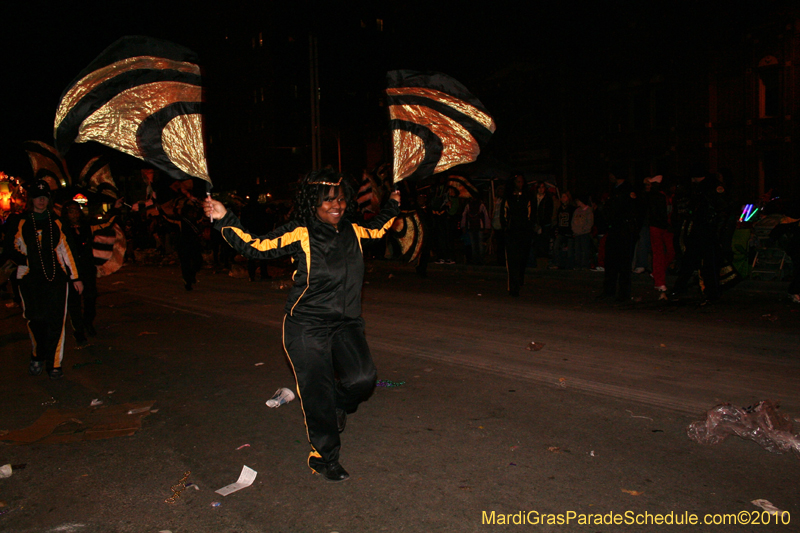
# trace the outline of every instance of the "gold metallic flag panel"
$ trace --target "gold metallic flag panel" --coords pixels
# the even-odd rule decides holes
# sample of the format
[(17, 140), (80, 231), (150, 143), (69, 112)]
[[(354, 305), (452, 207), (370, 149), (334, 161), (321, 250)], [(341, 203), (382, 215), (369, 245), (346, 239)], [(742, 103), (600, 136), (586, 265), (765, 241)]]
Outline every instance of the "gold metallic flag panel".
[(496, 129), (495, 123), (480, 101), (456, 80), (442, 73), (398, 70), (387, 73), (387, 104), (393, 141), (394, 173), (393, 179), (395, 183), (405, 179), (418, 180), (446, 170), (458, 165), (475, 161), (480, 153), (481, 148), (489, 139)]
[(101, 84), (126, 72), (145, 69), (158, 70), (164, 70), (169, 69), (193, 74), (200, 75), (200, 70), (198, 66), (191, 63), (175, 61), (156, 57), (133, 57), (117, 62), (92, 72), (83, 78), (68, 91), (61, 100), (55, 119), (56, 130), (71, 108)]

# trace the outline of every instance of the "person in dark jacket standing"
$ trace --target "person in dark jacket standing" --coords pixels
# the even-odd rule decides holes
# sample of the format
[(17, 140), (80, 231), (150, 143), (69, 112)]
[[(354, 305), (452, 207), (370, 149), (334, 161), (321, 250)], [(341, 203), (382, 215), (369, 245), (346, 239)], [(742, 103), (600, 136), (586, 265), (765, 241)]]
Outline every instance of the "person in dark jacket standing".
[(45, 366), (51, 379), (59, 379), (63, 374), (61, 367), (64, 349), (64, 337), (68, 281), (72, 283), (79, 295), (83, 290), (83, 285), (79, 278), (78, 268), (60, 220), (49, 210), (50, 188), (46, 181), (38, 180), (29, 193), (32, 209), (15, 223), (16, 227), (10, 229), (6, 248), (10, 250), (11, 259), (17, 264), (17, 278), (20, 282), (20, 293), (32, 343), (32, 355), (28, 373), (35, 376), (41, 374)]
[(92, 225), (84, 219), (80, 205), (72, 199), (62, 206), (62, 218), (66, 220), (63, 229), (69, 240), (73, 245), (72, 249), (83, 286), (83, 292), (79, 294), (75, 289), (74, 283), (70, 283), (67, 307), (73, 329), (73, 336), (80, 347), (87, 344), (86, 334), (93, 337), (97, 334), (93, 324), (96, 316), (97, 282), (97, 271), (93, 248), (94, 233), (113, 224), (117, 213), (123, 202), (124, 198), (119, 198), (114, 205), (113, 209), (107, 214), (108, 218), (102, 224)]
[(688, 224), (684, 235), (685, 249), (680, 265), (676, 282), (670, 296), (670, 300), (678, 300), (687, 290), (689, 281), (695, 270), (700, 270), (704, 298), (699, 305), (706, 306), (719, 298), (719, 278), (721, 251), (718, 236), (719, 223), (724, 220), (724, 213), (728, 202), (724, 186), (714, 178), (701, 175), (692, 178), (691, 193), (688, 205)]
[(505, 188), (505, 196), (502, 208), (501, 223), (505, 235), (506, 257), (506, 263), (508, 275), (508, 292), (513, 297), (519, 297), (520, 289), (524, 282), (524, 276), (530, 250), (533, 233), (532, 206), (532, 201), (523, 175), (517, 174), (508, 181)]
[(196, 274), (202, 270), (202, 255), (201, 228), (199, 224), (197, 207), (192, 203), (185, 203), (180, 210), (180, 217), (176, 219), (169, 216), (159, 207), (162, 222), (178, 226), (178, 237), (176, 246), (184, 285), (186, 291), (191, 291), (197, 282)]
[(553, 232), (555, 212), (555, 203), (552, 195), (549, 193), (547, 183), (541, 181), (536, 184), (536, 194), (531, 198), (534, 213), (533, 218), (534, 225), (533, 240), (534, 255), (537, 268), (546, 268), (550, 254), (549, 248)]
[(204, 203), (205, 214), (215, 220), (215, 226), (236, 251), (248, 258), (265, 259), (291, 255), (298, 266), (286, 305), (283, 330), (284, 348), (294, 372), (311, 448), (307, 466), (330, 482), (343, 481), (350, 476), (339, 463), (340, 441), (339, 433), (344, 429), (347, 414), (355, 412), (359, 404), (370, 396), (375, 386), (377, 374), (364, 334), (364, 321), (361, 315), (361, 293), (364, 271), (362, 241), (382, 238), (399, 212), (400, 191), (391, 194), (387, 207), (365, 224), (352, 223), (354, 190), (346, 177), (329, 169), (309, 173), (300, 183), (295, 207), (297, 219), (262, 236), (250, 235), (222, 204), (209, 198)]
[(633, 251), (638, 231), (636, 194), (630, 184), (624, 179), (618, 178), (613, 174), (609, 174), (609, 180), (613, 187), (604, 209), (608, 226), (605, 248), (605, 260), (604, 283), (602, 297), (612, 297), (617, 296), (617, 300), (621, 302), (629, 301), (631, 297), (631, 267)]

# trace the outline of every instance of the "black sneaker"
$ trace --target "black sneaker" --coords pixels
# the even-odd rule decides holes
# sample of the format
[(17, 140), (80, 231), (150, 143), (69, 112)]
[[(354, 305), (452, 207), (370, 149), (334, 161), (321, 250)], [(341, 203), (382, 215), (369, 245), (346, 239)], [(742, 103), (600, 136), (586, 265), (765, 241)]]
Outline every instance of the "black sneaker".
[(340, 465), (338, 461), (331, 461), (333, 462), (316, 465), (311, 467), (314, 472), (321, 475), (326, 481), (333, 482), (340, 482), (348, 479), (349, 475), (344, 468)]
[(33, 376), (37, 376), (41, 374), (43, 370), (44, 366), (42, 362), (36, 361), (31, 361), (29, 367), (29, 374)]
[(48, 373), (50, 378), (54, 380), (59, 379), (63, 376), (63, 372), (61, 368), (54, 368), (48, 371)]
[(88, 345), (88, 341), (86, 337), (83, 333), (75, 333), (74, 335), (77, 345), (78, 348), (82, 348)]

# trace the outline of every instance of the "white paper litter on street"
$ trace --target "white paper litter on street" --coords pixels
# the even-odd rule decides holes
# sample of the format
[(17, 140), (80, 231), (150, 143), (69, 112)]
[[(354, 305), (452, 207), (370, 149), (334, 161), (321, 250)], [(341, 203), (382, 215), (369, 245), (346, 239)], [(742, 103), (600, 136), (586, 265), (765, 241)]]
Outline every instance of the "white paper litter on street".
[(223, 496), (226, 496), (232, 493), (252, 485), (258, 472), (246, 466), (244, 466), (237, 482), (230, 484), (215, 491), (217, 493)]

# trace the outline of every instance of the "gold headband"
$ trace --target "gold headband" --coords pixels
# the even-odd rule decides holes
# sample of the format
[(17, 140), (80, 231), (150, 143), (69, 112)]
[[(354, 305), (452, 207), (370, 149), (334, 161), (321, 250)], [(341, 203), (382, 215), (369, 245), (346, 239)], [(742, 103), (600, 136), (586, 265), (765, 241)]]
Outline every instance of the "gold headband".
[(338, 186), (340, 185), (342, 180), (342, 176), (341, 175), (339, 179), (337, 182), (317, 181), (311, 181), (307, 183), (310, 185), (319, 185), (334, 186)]

